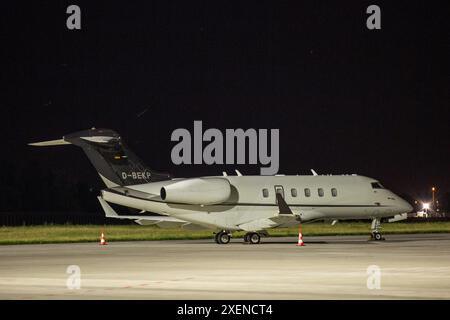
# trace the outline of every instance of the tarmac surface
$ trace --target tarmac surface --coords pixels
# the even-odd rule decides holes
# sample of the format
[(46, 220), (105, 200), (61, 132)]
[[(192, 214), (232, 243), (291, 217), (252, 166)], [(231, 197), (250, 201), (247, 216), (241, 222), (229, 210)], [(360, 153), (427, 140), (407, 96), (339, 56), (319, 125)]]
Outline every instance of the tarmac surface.
[[(418, 235), (386, 235), (387, 240), (379, 242), (367, 241), (367, 236), (304, 237), (305, 247), (296, 246), (297, 238), (263, 238), (260, 245), (243, 244), (242, 239), (233, 239), (229, 245), (217, 245), (212, 240), (188, 240), (129, 242), (113, 242), (101, 247), (97, 243), (0, 246), (0, 299), (405, 299), (450, 299), (450, 234), (422, 234)], [(68, 271), (70, 265), (77, 265)], [(79, 266), (80, 278), (76, 272)]]

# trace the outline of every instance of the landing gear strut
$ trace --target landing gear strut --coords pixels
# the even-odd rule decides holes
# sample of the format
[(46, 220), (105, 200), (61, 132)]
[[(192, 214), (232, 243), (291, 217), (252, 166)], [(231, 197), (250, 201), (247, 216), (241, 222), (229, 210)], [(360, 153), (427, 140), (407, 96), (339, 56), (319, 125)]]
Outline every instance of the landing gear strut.
[(249, 232), (244, 235), (244, 242), (246, 243), (255, 244), (259, 244), (261, 238), (259, 234), (255, 232)]
[(215, 242), (218, 244), (227, 244), (229, 243), (231, 238), (231, 234), (228, 232), (224, 230), (215, 234)]
[(379, 218), (375, 218), (372, 220), (371, 231), (371, 235), (370, 240), (379, 241), (385, 240), (380, 231), (381, 227), (381, 222)]

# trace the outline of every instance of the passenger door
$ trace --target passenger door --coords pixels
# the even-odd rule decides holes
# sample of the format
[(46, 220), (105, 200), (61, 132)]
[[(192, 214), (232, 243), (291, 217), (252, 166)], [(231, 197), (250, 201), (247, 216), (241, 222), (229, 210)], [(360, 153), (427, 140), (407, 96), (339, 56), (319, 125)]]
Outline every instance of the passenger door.
[(283, 186), (279, 185), (275, 185), (277, 186), (274, 186), (275, 190), (275, 201), (277, 205), (278, 203), (278, 202), (276, 198), (276, 194), (278, 193), (281, 194), (282, 198), (285, 199), (284, 191)]

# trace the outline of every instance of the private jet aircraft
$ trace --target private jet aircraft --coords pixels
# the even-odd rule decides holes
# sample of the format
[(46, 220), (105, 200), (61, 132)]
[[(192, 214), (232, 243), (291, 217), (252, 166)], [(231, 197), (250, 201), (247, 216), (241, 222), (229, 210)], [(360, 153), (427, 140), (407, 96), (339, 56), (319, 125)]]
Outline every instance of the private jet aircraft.
[[(161, 227), (169, 227), (180, 226), (186, 229), (195, 229), (204, 228), (214, 230), (216, 244), (229, 244), (232, 231), (246, 231), (244, 241), (251, 244), (259, 244), (262, 235), (267, 235), (267, 229), (294, 226), (302, 223), (321, 220), (335, 221), (349, 219), (372, 219), (371, 240), (383, 240), (380, 230), (381, 218), (388, 218), (398, 220), (403, 219), (412, 209), (410, 204), (383, 186), (375, 179), (357, 175), (317, 175), (314, 170), (312, 175), (283, 176), (244, 176), (237, 171), (237, 176), (212, 176), (193, 178), (174, 178), (168, 174), (156, 172), (147, 167), (137, 156), (128, 149), (119, 135), (111, 129), (92, 129), (69, 134), (58, 140), (30, 143), (34, 146), (47, 146), (72, 144), (82, 148), (96, 169), (107, 188), (102, 191), (98, 199), (107, 217), (122, 219), (130, 219), (141, 225), (155, 224)], [(139, 213), (132, 215), (117, 214), (111, 204), (137, 209)]]

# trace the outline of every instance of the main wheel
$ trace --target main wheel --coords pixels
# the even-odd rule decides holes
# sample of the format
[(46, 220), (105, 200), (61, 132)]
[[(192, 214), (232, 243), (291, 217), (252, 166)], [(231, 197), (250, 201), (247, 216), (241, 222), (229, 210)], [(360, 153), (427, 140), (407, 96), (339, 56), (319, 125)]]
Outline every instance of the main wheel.
[(260, 235), (257, 233), (251, 233), (249, 236), (249, 242), (252, 244), (259, 244), (260, 242)]
[(231, 237), (227, 232), (223, 231), (221, 231), (215, 235), (215, 239), (216, 243), (221, 244), (228, 244), (230, 241)]
[(217, 244), (220, 244), (219, 239), (219, 234), (221, 233), (217, 233), (214, 235), (214, 239)]

